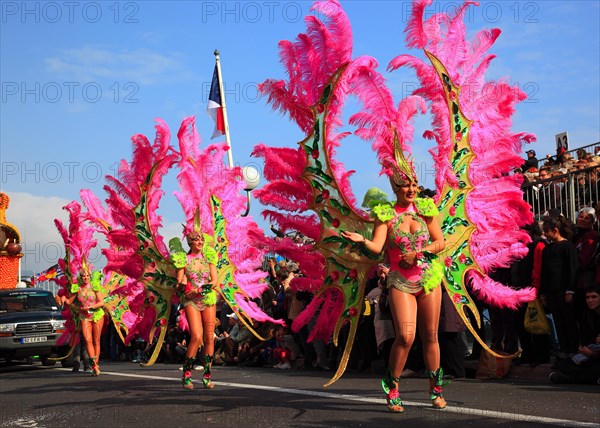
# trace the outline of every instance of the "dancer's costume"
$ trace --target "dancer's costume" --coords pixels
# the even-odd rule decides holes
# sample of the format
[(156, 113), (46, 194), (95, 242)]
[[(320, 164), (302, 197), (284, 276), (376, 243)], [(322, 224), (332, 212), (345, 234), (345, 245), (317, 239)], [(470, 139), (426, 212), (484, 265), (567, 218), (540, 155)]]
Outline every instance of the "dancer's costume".
[[(386, 250), (390, 265), (387, 281), (388, 288), (392, 287), (406, 293), (417, 295), (430, 292), (441, 284), (443, 273), (443, 268), (436, 255), (423, 251), (430, 240), (429, 233), (425, 218), (438, 216), (439, 212), (431, 199), (421, 199), (417, 198), (413, 204), (406, 208), (401, 208), (391, 203), (379, 203), (373, 206), (372, 210), (377, 218), (383, 222), (389, 222)], [(413, 233), (401, 231), (400, 227), (404, 222), (407, 216), (419, 224), (419, 229)], [(400, 262), (402, 256), (410, 252), (416, 252), (417, 260), (414, 266), (403, 266)]]
[[(205, 238), (202, 254), (204, 269), (197, 272), (193, 266), (194, 255), (185, 253), (178, 238), (172, 239), (169, 244), (173, 252), (172, 259), (176, 268), (183, 268), (188, 282), (182, 296), (183, 305), (191, 305), (200, 311), (216, 303), (217, 297), (210, 279), (209, 263), (216, 266), (221, 291), (239, 316), (245, 316), (247, 325), (252, 323), (252, 319), (274, 321), (261, 311), (242, 290), (246, 290), (254, 297), (259, 297), (267, 284), (259, 282), (267, 275), (259, 270), (265, 251), (250, 245), (250, 241), (264, 241), (264, 235), (251, 218), (240, 216), (247, 204), (241, 193), (245, 185), (240, 168), (227, 168), (221, 160), (226, 151), (226, 145), (211, 145), (203, 151), (199, 149), (199, 140), (192, 117), (183, 121), (178, 137), (180, 153), (178, 181), (181, 189), (176, 194), (185, 214), (186, 219), (185, 234), (200, 234)], [(210, 371), (213, 356), (204, 353), (202, 364), (204, 368), (203, 383), (206, 388), (210, 385), (211, 377)], [(193, 368), (193, 359), (187, 359), (184, 368), (184, 375), (191, 375)], [(197, 297), (189, 299), (185, 296), (192, 287), (199, 291)], [(229, 244), (225, 230), (234, 239), (233, 246)]]
[[(514, 290), (492, 281), (486, 274), (494, 268), (505, 266), (526, 254), (529, 236), (519, 228), (533, 220), (530, 208), (523, 200), (520, 188), (521, 176), (508, 174), (521, 163), (521, 144), (535, 139), (531, 134), (513, 134), (509, 132), (514, 105), (526, 97), (522, 91), (503, 82), (484, 82), (483, 74), (493, 56), (485, 54), (499, 34), (499, 30), (481, 31), (472, 43), (466, 41), (463, 18), (468, 2), (452, 17), (440, 12), (422, 23), (423, 10), (432, 0), (415, 0), (407, 32), (408, 46), (425, 49), (432, 66), (406, 54), (395, 58), (390, 65), (392, 70), (408, 63), (416, 69), (422, 85), (396, 107), (373, 58), (363, 56), (352, 60), (352, 35), (348, 19), (336, 0), (316, 2), (311, 9), (328, 19), (325, 23), (315, 16), (306, 16), (307, 32), (298, 36), (296, 42), (280, 41), (280, 54), (289, 76), (289, 81), (267, 80), (260, 88), (274, 107), (287, 113), (307, 135), (298, 149), (256, 146), (254, 154), (265, 158), (265, 177), (271, 182), (255, 193), (262, 203), (279, 209), (265, 211), (264, 215), (283, 230), (298, 230), (314, 240), (316, 244), (299, 247), (289, 240), (272, 243), (274, 251), (298, 261), (306, 277), (292, 281), (292, 287), (317, 293), (311, 303), (294, 322), (293, 329), (299, 329), (316, 316), (316, 322), (309, 338), (337, 339), (341, 327), (349, 321), (350, 329), (342, 360), (335, 375), (325, 386), (332, 384), (344, 373), (361, 311), (366, 276), (378, 259), (360, 245), (340, 236), (343, 230), (356, 231), (371, 238), (373, 222), (366, 213), (356, 208), (347, 173), (333, 155), (345, 134), (339, 134), (342, 105), (348, 95), (356, 95), (363, 108), (350, 118), (350, 124), (358, 127), (356, 135), (372, 142), (384, 175), (392, 176), (399, 170), (410, 170), (410, 162), (405, 159), (413, 133), (411, 119), (419, 111), (424, 112), (427, 100), (433, 116), (433, 129), (424, 135), (437, 141), (437, 152), (432, 152), (436, 165), (437, 208), (446, 243), (444, 251), (424, 262), (430, 266), (419, 273), (431, 278), (430, 288), (442, 281), (463, 321), (484, 347), (464, 311), (468, 307), (479, 322), (479, 314), (467, 290), (466, 283), (484, 300), (494, 305), (512, 307), (534, 298), (533, 289)], [(365, 202), (383, 222), (407, 213), (396, 213), (381, 191), (371, 190)], [(423, 243), (407, 242), (399, 235), (399, 252), (405, 244), (419, 248)], [(425, 204), (422, 214), (429, 215), (436, 209)], [(469, 93), (461, 92), (461, 87), (472, 89)]]
[[(81, 210), (81, 205), (74, 200), (63, 208), (69, 212), (69, 224), (67, 229), (59, 219), (53, 220), (65, 244), (65, 257), (57, 261), (64, 274), (55, 280), (60, 287), (57, 295), (66, 297), (76, 293), (76, 304), (65, 307), (62, 314), (66, 321), (66, 330), (59, 339), (58, 345), (69, 343), (70, 349), (65, 358), (71, 354), (76, 344), (81, 340), (81, 321), (99, 322), (104, 319), (105, 311), (101, 308), (86, 309), (97, 302), (96, 292), (100, 291), (105, 294), (102, 284), (102, 275), (99, 271), (93, 272), (88, 260), (90, 250), (96, 246), (97, 242), (94, 238), (94, 228), (86, 222)], [(89, 361), (93, 376), (98, 376), (100, 372), (99, 363), (99, 355), (89, 355)], [(82, 270), (90, 271), (91, 275), (90, 284), (79, 284), (78, 278)]]
[[(127, 344), (136, 334), (147, 341), (156, 343), (154, 351), (146, 365), (154, 364), (166, 332), (172, 304), (178, 301), (176, 272), (179, 267), (186, 267), (188, 259), (178, 238), (171, 241), (169, 250), (158, 230), (162, 222), (157, 210), (162, 195), (161, 182), (165, 174), (177, 163), (180, 169), (178, 176), (181, 190), (175, 194), (184, 207), (187, 229), (200, 227), (206, 240), (203, 258), (215, 264), (218, 274), (217, 290), (227, 303), (254, 334), (253, 320), (280, 323), (268, 316), (251, 300), (261, 295), (266, 286), (263, 280), (267, 273), (259, 270), (265, 250), (259, 244), (264, 244), (264, 235), (250, 217), (239, 217), (245, 208), (245, 200), (240, 191), (244, 186), (240, 167), (230, 169), (223, 165), (222, 157), (227, 148), (224, 144), (211, 145), (203, 151), (199, 149), (199, 138), (195, 130), (194, 117), (189, 117), (182, 122), (178, 135), (180, 152), (170, 147), (170, 131), (163, 121), (157, 120), (155, 141), (152, 145), (144, 135), (133, 136), (133, 158), (131, 162), (121, 161), (118, 177), (107, 176), (108, 210), (104, 209), (97, 197), (87, 190), (80, 192), (88, 211), (88, 216), (106, 236), (110, 247), (102, 250), (108, 261), (105, 270), (110, 274), (107, 284), (110, 294), (108, 308), (117, 329)], [(198, 305), (215, 305), (217, 295), (211, 290), (204, 290), (202, 298), (188, 303)], [(202, 272), (195, 285), (203, 286)]]

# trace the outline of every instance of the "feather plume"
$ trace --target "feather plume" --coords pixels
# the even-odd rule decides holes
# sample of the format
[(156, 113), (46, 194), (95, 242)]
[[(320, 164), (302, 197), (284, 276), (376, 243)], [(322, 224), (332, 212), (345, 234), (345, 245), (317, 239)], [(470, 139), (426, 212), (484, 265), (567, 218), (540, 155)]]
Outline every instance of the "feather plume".
[(303, 234), (313, 240), (317, 240), (319, 238), (320, 230), (320, 224), (317, 216), (313, 214), (308, 216), (300, 215), (287, 215), (271, 210), (263, 210), (262, 214), (265, 219), (268, 219), (271, 224), (277, 225), (282, 232), (295, 231), (301, 232)]
[(498, 307), (506, 307), (512, 309), (517, 309), (522, 303), (534, 300), (536, 296), (536, 290), (532, 288), (526, 288), (518, 290), (505, 286), (492, 280), (488, 277), (483, 277), (473, 273), (469, 275), (471, 287), (485, 303)]
[(89, 251), (97, 245), (97, 241), (93, 237), (94, 228), (87, 224), (81, 211), (81, 206), (77, 201), (73, 201), (63, 207), (69, 214), (69, 226), (67, 231), (60, 220), (55, 219), (55, 223), (64, 242), (66, 252), (69, 258), (68, 263), (68, 268), (66, 271), (71, 276), (70, 281), (75, 283), (75, 279), (79, 274), (83, 263), (89, 263)]
[(427, 45), (428, 38), (423, 27), (423, 16), (425, 8), (431, 4), (433, 0), (421, 0), (417, 1), (414, 1), (412, 7), (412, 12), (405, 30), (406, 34), (406, 41), (407, 47), (422, 49)]
[(304, 181), (298, 181), (276, 180), (267, 184), (260, 189), (254, 191), (254, 196), (262, 203), (266, 205), (271, 205), (289, 211), (304, 211), (308, 209), (310, 202), (310, 186)]
[(263, 171), (265, 179), (271, 181), (282, 179), (292, 180), (300, 176), (306, 166), (306, 159), (305, 155), (300, 148), (296, 149), (286, 148), (274, 148), (259, 144), (253, 148), (252, 156), (263, 158), (265, 165)]

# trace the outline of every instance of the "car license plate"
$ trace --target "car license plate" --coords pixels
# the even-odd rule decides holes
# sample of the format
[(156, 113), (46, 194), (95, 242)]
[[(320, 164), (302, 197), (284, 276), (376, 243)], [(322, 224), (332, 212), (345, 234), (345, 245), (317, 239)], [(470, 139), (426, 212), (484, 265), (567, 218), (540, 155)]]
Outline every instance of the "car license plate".
[(47, 341), (47, 337), (43, 336), (44, 337), (31, 337), (23, 338), (21, 339), (21, 343), (34, 343), (45, 342)]

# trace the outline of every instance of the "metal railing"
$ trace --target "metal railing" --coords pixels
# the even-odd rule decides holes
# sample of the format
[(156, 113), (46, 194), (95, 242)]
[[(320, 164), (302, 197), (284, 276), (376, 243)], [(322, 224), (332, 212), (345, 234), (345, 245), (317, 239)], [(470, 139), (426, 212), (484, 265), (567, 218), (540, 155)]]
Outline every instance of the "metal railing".
[(600, 166), (596, 165), (590, 167), (555, 176), (549, 179), (523, 185), (524, 198), (532, 207), (534, 215), (539, 219), (545, 214), (553, 210), (557, 210), (566, 217), (575, 222), (577, 213), (583, 207), (595, 207), (600, 201), (600, 184), (598, 180), (600, 176)]

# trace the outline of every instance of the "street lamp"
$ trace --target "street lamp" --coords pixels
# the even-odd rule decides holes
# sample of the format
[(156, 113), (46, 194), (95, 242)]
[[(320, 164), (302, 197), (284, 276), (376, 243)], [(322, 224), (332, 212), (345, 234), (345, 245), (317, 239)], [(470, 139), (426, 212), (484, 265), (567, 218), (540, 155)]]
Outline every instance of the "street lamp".
[(242, 168), (243, 176), (244, 180), (246, 184), (245, 190), (247, 193), (247, 208), (245, 212), (242, 216), (244, 217), (248, 215), (250, 210), (250, 205), (251, 201), (250, 196), (250, 192), (257, 187), (260, 181), (260, 174), (255, 168), (250, 166), (247, 166)]

